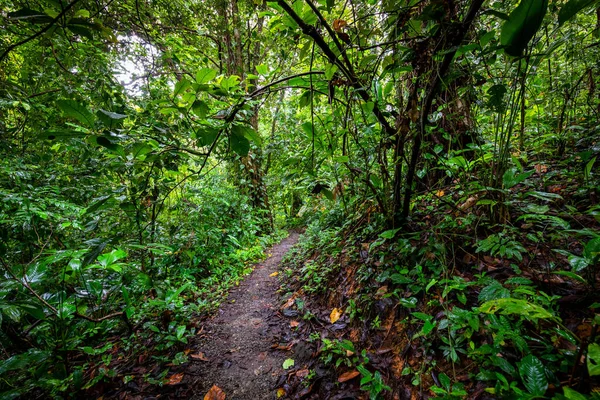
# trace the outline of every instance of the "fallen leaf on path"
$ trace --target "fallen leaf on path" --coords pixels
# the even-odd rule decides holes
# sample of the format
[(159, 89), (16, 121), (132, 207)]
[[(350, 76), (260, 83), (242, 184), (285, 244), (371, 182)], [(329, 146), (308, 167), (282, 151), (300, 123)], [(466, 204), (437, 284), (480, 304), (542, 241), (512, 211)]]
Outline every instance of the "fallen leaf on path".
[(295, 296), (293, 294), (293, 296), (289, 298), (286, 302), (281, 308), (281, 309), (285, 309), (289, 308), (294, 304), (295, 300)]
[(193, 354), (190, 356), (192, 359), (204, 361), (208, 362), (209, 361), (204, 354), (205, 353), (200, 352), (197, 354)]
[(283, 388), (279, 388), (277, 391), (277, 398), (281, 398), (285, 396), (286, 394), (285, 390)]
[(168, 378), (168, 380), (164, 383), (167, 385), (174, 385), (178, 384), (182, 381), (184, 374), (182, 373), (177, 373)]
[(299, 326), (299, 322), (294, 320), (290, 322), (290, 327), (293, 328), (297, 327)]
[(293, 342), (291, 342), (287, 344), (275, 344), (271, 346), (271, 348), (279, 350), (290, 351), (293, 345)]
[(303, 398), (307, 396), (311, 392), (313, 388), (313, 384), (309, 385), (311, 386), (305, 388), (301, 391), (298, 393), (298, 397), (301, 398)]
[(360, 375), (360, 372), (353, 370), (354, 371), (349, 371), (344, 373), (338, 377), (338, 382), (342, 383), (350, 380)]
[(330, 316), (330, 321), (333, 325), (336, 321), (338, 321), (341, 316), (343, 312), (343, 311), (337, 308), (335, 308), (331, 311)]
[(298, 371), (297, 371), (295, 375), (300, 378), (304, 378), (309, 375), (309, 370), (305, 368), (306, 369), (302, 369)]
[(274, 277), (278, 276), (279, 272), (277, 271), (274, 272), (269, 275), (270, 277)]
[(215, 385), (214, 384), (204, 397), (204, 400), (225, 400), (226, 396), (222, 389)]

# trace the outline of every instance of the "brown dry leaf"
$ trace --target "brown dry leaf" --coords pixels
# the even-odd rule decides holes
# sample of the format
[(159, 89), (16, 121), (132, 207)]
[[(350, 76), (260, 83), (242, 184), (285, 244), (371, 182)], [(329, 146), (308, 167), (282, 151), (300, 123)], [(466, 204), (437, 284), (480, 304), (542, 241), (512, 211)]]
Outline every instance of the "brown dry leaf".
[(470, 196), (463, 204), (459, 206), (459, 209), (464, 211), (472, 207), (476, 204), (478, 200), (478, 196)]
[(292, 346), (293, 346), (293, 342), (291, 342), (286, 345), (278, 344), (274, 344), (270, 347), (274, 349), (287, 351), (291, 350)]
[(548, 171), (548, 167), (545, 165), (540, 164), (536, 164), (534, 167), (534, 168), (539, 175), (540, 173), (540, 175), (547, 172)]
[(330, 316), (330, 322), (333, 324), (339, 320), (343, 312), (343, 311), (337, 308), (335, 308), (331, 311)]
[(290, 308), (293, 305), (295, 301), (296, 296), (295, 294), (291, 296), (281, 308), (282, 309)]
[(191, 351), (191, 349), (186, 349), (185, 351), (184, 349), (184, 354), (186, 355), (190, 355), (189, 354)]
[(299, 326), (299, 322), (294, 320), (290, 322), (290, 326), (291, 328), (295, 328)]
[(193, 354), (190, 356), (192, 359), (199, 360), (207, 362), (209, 361), (208, 359), (203, 352), (199, 352), (198, 354)]
[(182, 381), (184, 374), (182, 373), (177, 373), (168, 378), (168, 380), (164, 383), (167, 385), (174, 385), (178, 384)]
[(559, 193), (563, 190), (563, 186), (559, 185), (553, 185), (548, 187), (548, 191), (552, 193)]
[(298, 371), (297, 371), (295, 375), (300, 378), (304, 378), (304, 377), (308, 376), (309, 372), (309, 370), (307, 369), (302, 369)]
[(215, 385), (214, 384), (204, 397), (204, 400), (225, 400), (226, 396), (222, 389)]
[(344, 373), (338, 377), (338, 382), (342, 383), (352, 379), (360, 375), (360, 372), (356, 371), (357, 370), (353, 370)]
[(270, 277), (274, 277), (278, 276), (279, 272), (277, 271), (274, 272), (269, 275)]
[(388, 287), (386, 286), (381, 286), (377, 291), (375, 295), (375, 297), (379, 299), (383, 297), (386, 293), (387, 295)]
[(351, 42), (351, 39), (349, 35), (347, 33), (343, 32), (339, 31), (341, 32), (336, 32), (336, 35), (344, 42), (348, 44), (352, 43)]
[(286, 392), (285, 391), (283, 388), (279, 388), (278, 390), (277, 388), (277, 398), (281, 398), (285, 396)]

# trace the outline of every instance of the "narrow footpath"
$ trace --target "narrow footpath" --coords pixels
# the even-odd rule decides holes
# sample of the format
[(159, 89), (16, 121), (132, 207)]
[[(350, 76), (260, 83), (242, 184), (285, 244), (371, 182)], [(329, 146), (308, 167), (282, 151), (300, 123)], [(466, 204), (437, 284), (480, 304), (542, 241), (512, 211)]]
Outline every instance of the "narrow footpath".
[[(196, 356), (185, 374), (185, 383), (191, 390), (194, 399), (204, 399), (210, 390), (209, 398), (220, 399), (224, 393), (227, 400), (276, 399), (277, 380), (285, 373), (282, 366), (287, 354), (275, 348), (284, 340), (288, 330), (288, 323), (278, 312), (278, 295), (279, 281), (275, 274), (283, 257), (298, 240), (298, 234), (293, 232), (286, 239), (271, 248), (269, 257), (263, 262), (257, 265), (252, 273), (236, 288), (231, 291), (227, 301), (223, 304), (215, 317), (204, 325), (202, 331), (190, 346)], [(213, 388), (214, 384), (218, 389)]]

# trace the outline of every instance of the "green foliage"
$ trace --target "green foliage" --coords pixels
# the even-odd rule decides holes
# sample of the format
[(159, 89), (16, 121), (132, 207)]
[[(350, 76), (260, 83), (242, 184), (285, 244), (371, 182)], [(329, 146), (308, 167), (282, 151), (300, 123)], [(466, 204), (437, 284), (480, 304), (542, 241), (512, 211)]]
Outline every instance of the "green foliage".
[(369, 400), (375, 400), (380, 399), (383, 392), (387, 390), (391, 390), (391, 388), (385, 384), (381, 375), (380, 371), (376, 371), (373, 374), (362, 365), (356, 366), (362, 376), (360, 381), (361, 389), (369, 393)]
[(514, 258), (519, 261), (523, 260), (523, 254), (527, 250), (518, 242), (509, 238), (511, 237), (506, 237), (504, 233), (497, 234), (492, 234), (477, 244), (477, 252), (487, 252), (493, 256), (498, 255), (502, 257)]
[[(138, 354), (147, 342), (159, 363), (184, 364), (186, 340), (194, 334), (190, 316), (210, 312), (274, 239), (273, 225), (307, 228), (299, 247), (288, 256), (286, 276), (309, 296), (329, 297), (333, 281), (351, 269), (356, 285), (340, 307), (372, 334), (384, 328), (390, 307), (410, 330), (409, 338), (419, 344), (423, 359), (405, 374), (418, 386), (434, 371), (440, 382), (430, 392), (449, 399), (465, 395), (447, 367), (472, 362), (482, 369), (473, 377), (489, 384), (488, 391), (498, 396), (544, 396), (547, 389), (575, 379), (567, 375), (581, 349), (589, 375), (597, 375), (597, 342), (585, 348), (563, 324), (563, 306), (552, 293), (588, 294), (596, 289), (598, 274), (598, 156), (599, 64), (596, 0), (569, 0), (549, 7), (546, 0), (470, 2), (451, 8), (439, 2), (355, 2), (350, 9), (340, 2), (214, 2), (62, 2), (33, 0), (25, 5), (2, 2), (0, 42), (0, 265), (0, 343), (6, 354), (0, 368), (0, 389), (9, 397), (37, 390), (53, 397), (79, 396), (79, 390), (116, 378), (115, 355)], [(344, 355), (344, 346), (333, 340), (326, 347), (331, 361), (361, 367), (362, 387), (374, 399), (386, 389), (380, 372)], [(162, 385), (165, 371), (146, 379)], [(578, 398), (576, 391), (563, 387), (564, 398)]]
[(560, 25), (561, 25), (573, 18), (576, 14), (584, 9), (593, 5), (598, 2), (595, 0), (570, 0), (562, 6), (558, 14), (558, 21)]
[(508, 20), (502, 25), (501, 44), (504, 46), (506, 53), (512, 56), (520, 56), (530, 41), (538, 31), (542, 23), (547, 10), (548, 4), (548, 0), (522, 0), (516, 8), (510, 13)]

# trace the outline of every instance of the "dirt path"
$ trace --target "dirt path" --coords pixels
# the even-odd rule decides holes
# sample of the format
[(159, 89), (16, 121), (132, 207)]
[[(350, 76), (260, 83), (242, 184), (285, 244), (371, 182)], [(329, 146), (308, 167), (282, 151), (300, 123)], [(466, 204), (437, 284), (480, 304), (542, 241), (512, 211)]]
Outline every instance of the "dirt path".
[(202, 399), (212, 386), (216, 385), (224, 391), (228, 400), (239, 399), (276, 399), (276, 384), (278, 379), (284, 372), (282, 365), (286, 357), (284, 353), (270, 348), (273, 344), (279, 342), (287, 330), (287, 321), (277, 314), (278, 298), (276, 291), (279, 286), (277, 278), (269, 276), (276, 271), (282, 258), (298, 239), (298, 233), (291, 233), (288, 237), (271, 249), (269, 258), (256, 266), (252, 274), (238, 287), (231, 291), (227, 302), (222, 305), (216, 317), (204, 326), (204, 336), (200, 336), (191, 346), (197, 354), (202, 353), (207, 361), (195, 361), (186, 372), (187, 384), (193, 389), (194, 399)]

